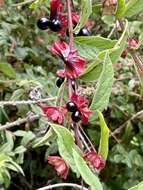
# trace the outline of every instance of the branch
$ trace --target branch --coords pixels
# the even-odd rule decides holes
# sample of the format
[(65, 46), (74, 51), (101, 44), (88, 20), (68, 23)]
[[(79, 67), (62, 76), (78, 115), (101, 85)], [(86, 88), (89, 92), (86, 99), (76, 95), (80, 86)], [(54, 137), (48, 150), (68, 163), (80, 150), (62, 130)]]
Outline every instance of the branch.
[(73, 28), (72, 18), (71, 5), (72, 5), (71, 0), (67, 0), (67, 4), (68, 14), (68, 24), (69, 36), (70, 40), (69, 38), (69, 43), (70, 49), (72, 49), (74, 44), (72, 43), (74, 43)]
[(137, 118), (143, 114), (143, 110), (142, 110), (138, 112), (129, 119), (118, 128), (111, 133), (111, 135), (115, 135), (120, 133), (122, 129), (124, 129), (125, 126), (126, 128), (127, 123), (131, 121), (132, 121)]
[(20, 3), (14, 4), (11, 6), (14, 7), (23, 6), (27, 4), (35, 2), (37, 0), (27, 0), (25, 1)]
[(18, 126), (24, 123), (31, 122), (32, 122), (40, 118), (42, 116), (39, 114), (34, 114), (36, 115), (28, 116), (27, 117), (20, 119), (22, 118), (18, 118), (16, 121), (9, 123), (8, 123), (4, 125), (0, 125), (0, 131), (5, 130), (9, 128), (11, 128), (15, 126)]
[(87, 188), (83, 187), (83, 186), (72, 183), (58, 183), (60, 184), (55, 184), (46, 186), (42, 188), (36, 189), (39, 190), (47, 190), (60, 187), (72, 187), (77, 188), (81, 190), (90, 190)]
[(27, 105), (40, 103), (50, 101), (56, 100), (56, 98), (54, 97), (52, 98), (48, 98), (37, 100), (28, 100), (14, 101), (0, 101), (0, 107), (5, 106), (14, 105), (12, 106), (21, 105)]
[(118, 23), (115, 23), (111, 31), (107, 37), (107, 38), (111, 38), (111, 37), (116, 29), (117, 26), (115, 25)]

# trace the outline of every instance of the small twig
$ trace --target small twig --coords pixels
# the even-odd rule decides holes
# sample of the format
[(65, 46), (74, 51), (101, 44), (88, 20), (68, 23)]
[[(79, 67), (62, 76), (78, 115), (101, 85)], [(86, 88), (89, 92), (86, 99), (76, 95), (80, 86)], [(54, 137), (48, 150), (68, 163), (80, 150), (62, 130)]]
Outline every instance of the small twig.
[(116, 29), (116, 23), (115, 23), (112, 29), (107, 38), (111, 38), (111, 37)]
[(118, 128), (112, 132), (112, 135), (115, 135), (120, 133), (121, 131), (121, 130), (125, 128), (128, 122), (132, 121), (137, 118), (143, 114), (143, 110), (142, 110), (138, 112), (129, 119)]
[(96, 151), (91, 141), (84, 131), (80, 125), (79, 126), (79, 127), (81, 131), (85, 137), (87, 141), (90, 145), (93, 150), (93, 151), (97, 152)]
[(124, 24), (122, 20), (120, 19), (118, 19), (119, 24), (122, 31), (124, 31)]
[(90, 148), (86, 142), (83, 136), (80, 131), (79, 129), (79, 135), (81, 139), (81, 140), (88, 151), (90, 151)]
[(60, 184), (55, 184), (46, 186), (38, 189), (36, 190), (47, 190), (60, 187), (72, 187), (77, 188), (81, 190), (90, 190), (87, 188), (83, 187), (80, 185), (79, 185), (72, 183), (58, 183)]
[(27, 105), (40, 103), (50, 101), (56, 100), (56, 98), (54, 97), (50, 98), (48, 98), (37, 100), (28, 100), (14, 101), (0, 101), (0, 107), (5, 106), (14, 105), (12, 106), (21, 105)]
[(74, 42), (73, 29), (72, 16), (71, 7), (72, 3), (71, 0), (67, 0), (67, 4), (68, 14), (68, 22), (69, 20), (68, 24), (69, 36), (69, 43), (70, 49), (73, 49)]
[(138, 56), (135, 52), (130, 52), (132, 56), (134, 61), (134, 65), (138, 78), (140, 82), (141, 86), (143, 86), (142, 80), (140, 75), (138, 71), (138, 66), (137, 68), (136, 63), (139, 67), (139, 65), (141, 62)]
[(79, 129), (77, 125), (75, 123), (74, 125), (74, 129), (75, 139), (78, 146), (82, 151), (83, 147), (82, 143), (80, 139)]
[(32, 3), (37, 0), (27, 0), (25, 1), (20, 3), (14, 4), (11, 6), (14, 7), (23, 6), (27, 4)]
[(39, 114), (35, 114), (37, 115), (28, 116), (24, 118), (19, 118), (15, 121), (10, 123), (8, 123), (4, 125), (0, 125), (0, 131), (5, 130), (11, 128), (15, 126), (18, 126), (27, 122), (32, 122), (40, 118), (42, 116)]

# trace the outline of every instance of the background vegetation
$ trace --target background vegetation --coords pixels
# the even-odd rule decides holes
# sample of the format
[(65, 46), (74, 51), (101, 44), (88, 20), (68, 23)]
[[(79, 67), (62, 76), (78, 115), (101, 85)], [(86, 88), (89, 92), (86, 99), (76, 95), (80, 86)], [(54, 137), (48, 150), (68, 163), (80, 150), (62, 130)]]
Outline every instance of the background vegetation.
[[(37, 19), (42, 15), (49, 12), (48, 1), (41, 1), (41, 5), (35, 4), (29, 8), (29, 5), (19, 6), (12, 6), (16, 3), (20, 3), (20, 1), (8, 0), (4, 2), (1, 0), (0, 15), (0, 101), (7, 101), (28, 100), (39, 93), (42, 99), (49, 97), (56, 97), (58, 89), (55, 85), (57, 68), (60, 68), (59, 60), (52, 56), (48, 49), (57, 36), (49, 31), (45, 32), (39, 30), (36, 25)], [(143, 114), (138, 114), (143, 108), (143, 99), (141, 85), (134, 67), (134, 62), (130, 54), (126, 58), (120, 57), (119, 61), (114, 65), (115, 77), (109, 104), (108, 109), (103, 112), (108, 126), (111, 131), (109, 153), (106, 169), (101, 172), (100, 177), (103, 183), (105, 190), (125, 190), (137, 184), (143, 180)], [(40, 142), (48, 127), (43, 119), (13, 127), (0, 133), (0, 160), (8, 160), (6, 167), (0, 167), (0, 182), (3, 174), (6, 188), (10, 190), (28, 190), (41, 187), (47, 184), (61, 182), (61, 179), (56, 174), (52, 167), (48, 165), (47, 160), (48, 155), (57, 153), (57, 145), (53, 136), (51, 139), (50, 135)], [(27, 105), (10, 105), (0, 106), (0, 121), (1, 125), (17, 120), (20, 117), (25, 118), (29, 112), (35, 113), (39, 113), (39, 107), (33, 104)], [(107, 37), (114, 25), (114, 18), (111, 16), (101, 16), (100, 12), (94, 7), (91, 17), (94, 23), (92, 30), (92, 34)], [(143, 28), (143, 15), (141, 12), (128, 18), (129, 24), (129, 36), (137, 38), (142, 40)], [(91, 139), (96, 148), (98, 145), (100, 132), (98, 122), (83, 127)], [(99, 50), (95, 48), (88, 47), (84, 45), (80, 45), (80, 54), (86, 57), (90, 60)], [(95, 82), (89, 82), (87, 86), (84, 80), (79, 81), (82, 93), (90, 97), (96, 84)], [(78, 183), (75, 175), (71, 172), (67, 181), (72, 181)], [(118, 31), (113, 34), (111, 38), (116, 39), (122, 34)], [(20, 171), (22, 174), (21, 168), (23, 169), (25, 176), (14, 171)], [(139, 51), (142, 54), (142, 42)], [(115, 131), (119, 128), (122, 130)], [(50, 100), (49, 104), (53, 104)]]

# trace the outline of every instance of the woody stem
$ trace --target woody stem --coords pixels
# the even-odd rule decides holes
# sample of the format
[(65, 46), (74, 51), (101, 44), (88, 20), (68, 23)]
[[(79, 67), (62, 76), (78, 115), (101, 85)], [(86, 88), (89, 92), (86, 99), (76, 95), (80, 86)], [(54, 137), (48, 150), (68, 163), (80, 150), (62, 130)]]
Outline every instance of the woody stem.
[(67, 4), (68, 14), (68, 24), (69, 38), (69, 44), (71, 51), (73, 49), (74, 41), (73, 30), (72, 15), (71, 6), (72, 8), (72, 1), (71, 0), (67, 0)]

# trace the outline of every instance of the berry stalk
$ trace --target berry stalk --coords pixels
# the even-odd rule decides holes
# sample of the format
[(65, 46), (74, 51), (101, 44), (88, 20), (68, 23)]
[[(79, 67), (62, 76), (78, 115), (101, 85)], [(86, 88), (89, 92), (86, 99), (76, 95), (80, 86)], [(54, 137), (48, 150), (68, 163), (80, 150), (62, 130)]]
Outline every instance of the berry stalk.
[(72, 5), (72, 0), (67, 0), (67, 4), (68, 14), (68, 24), (69, 38), (69, 44), (71, 51), (73, 49), (74, 43), (73, 27), (72, 18), (72, 13), (71, 9)]

